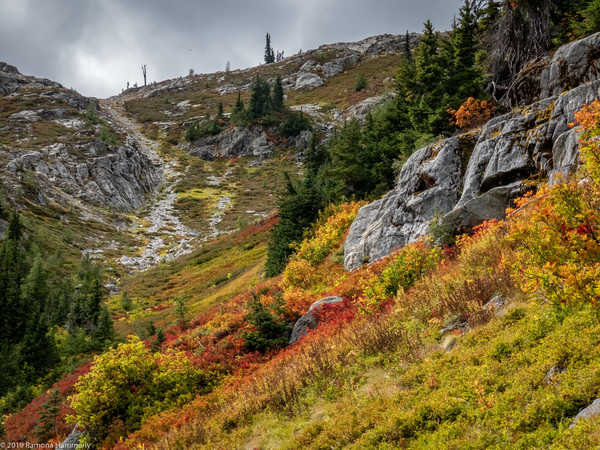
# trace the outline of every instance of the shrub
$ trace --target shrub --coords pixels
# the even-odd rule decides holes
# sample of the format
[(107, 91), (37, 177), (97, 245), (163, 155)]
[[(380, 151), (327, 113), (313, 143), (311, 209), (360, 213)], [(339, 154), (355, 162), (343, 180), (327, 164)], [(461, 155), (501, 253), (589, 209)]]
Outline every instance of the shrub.
[(75, 416), (69, 419), (73, 422), (78, 422), (89, 434), (92, 443), (100, 444), (117, 423), (123, 423), (123, 432), (128, 432), (138, 428), (143, 419), (162, 410), (179, 405), (191, 400), (195, 395), (207, 392), (210, 388), (213, 381), (207, 373), (194, 367), (184, 353), (169, 349), (165, 354), (153, 353), (137, 337), (131, 336), (127, 342), (96, 357), (92, 368), (89, 373), (81, 377), (76, 385), (76, 394), (71, 397), (71, 406), (75, 412)]
[(423, 241), (414, 244), (406, 246), (399, 251), (391, 261), (383, 270), (380, 275), (370, 279), (366, 282), (363, 290), (365, 306), (369, 309), (374, 306), (379, 305), (387, 299), (391, 298), (409, 288), (424, 275), (436, 268), (443, 255), (442, 251), (438, 248), (432, 247)]
[(364, 90), (367, 86), (367, 81), (364, 75), (362, 74), (360, 74), (357, 79), (354, 88), (356, 92), (358, 92)]
[(201, 125), (197, 122), (190, 125), (186, 130), (185, 135), (185, 139), (189, 142), (193, 142), (203, 137), (208, 136), (213, 136), (219, 134), (221, 131), (221, 126), (217, 120), (208, 120)]
[(263, 353), (271, 349), (284, 347), (288, 343), (291, 326), (282, 318), (283, 314), (281, 297), (273, 306), (274, 311), (271, 311), (263, 305), (255, 293), (252, 300), (248, 304), (250, 311), (245, 317), (245, 320), (255, 328), (255, 330), (243, 333), (244, 344), (249, 351), (253, 352), (257, 351)]
[(458, 110), (448, 109), (448, 113), (452, 116), (450, 120), (451, 124), (461, 129), (471, 129), (482, 125), (491, 119), (495, 111), (495, 107), (491, 102), (484, 100), (479, 100), (472, 97), (469, 97), (459, 108)]
[(311, 128), (310, 121), (302, 112), (291, 112), (287, 118), (280, 126), (280, 132), (283, 137), (293, 137), (299, 135), (301, 131), (305, 130), (309, 130)]

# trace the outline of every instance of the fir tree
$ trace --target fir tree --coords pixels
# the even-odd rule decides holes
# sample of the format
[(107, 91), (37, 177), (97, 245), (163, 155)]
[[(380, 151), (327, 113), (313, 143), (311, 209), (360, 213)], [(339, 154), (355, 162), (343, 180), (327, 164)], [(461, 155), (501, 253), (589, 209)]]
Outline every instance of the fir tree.
[(217, 115), (217, 119), (223, 119), (223, 113), (224, 115), (223, 107), (223, 103), (221, 102), (219, 102), (218, 105)]
[(481, 73), (475, 65), (475, 60), (478, 49), (477, 36), (478, 24), (473, 9), (472, 1), (465, 0), (459, 12), (459, 18), (457, 26), (453, 33), (452, 39), (453, 49), (453, 73), (451, 76), (452, 81), (450, 86), (456, 90), (457, 99), (460, 103), (470, 96), (475, 97), (479, 97), (482, 92), (482, 83), (483, 77)]
[(410, 35), (408, 30), (407, 30), (405, 35), (404, 46), (404, 53), (403, 55), (406, 60), (410, 60), (412, 59), (412, 55), (410, 45)]
[(50, 393), (46, 401), (42, 405), (40, 410), (38, 423), (34, 431), (35, 433), (41, 441), (46, 441), (53, 437), (56, 437), (57, 432), (56, 429), (56, 422), (60, 412), (61, 400), (58, 389), (53, 389)]
[(269, 33), (267, 33), (266, 36), (265, 52), (264, 57), (264, 61), (267, 65), (268, 64), (275, 62), (275, 58), (274, 51), (271, 46), (271, 37)]

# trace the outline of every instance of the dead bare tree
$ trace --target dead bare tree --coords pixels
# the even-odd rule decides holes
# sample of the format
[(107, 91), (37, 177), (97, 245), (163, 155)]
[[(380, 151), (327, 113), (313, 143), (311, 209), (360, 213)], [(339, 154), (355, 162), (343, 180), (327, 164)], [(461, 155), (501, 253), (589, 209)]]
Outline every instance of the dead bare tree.
[(144, 86), (148, 85), (147, 84), (147, 68), (146, 64), (143, 64), (141, 67), (143, 75), (144, 81)]
[(552, 0), (504, 0), (498, 19), (493, 23), (486, 40), (487, 44), (489, 61), (494, 85), (497, 89), (503, 86), (507, 87), (526, 64), (530, 61), (541, 56), (552, 46), (551, 33), (551, 22)]

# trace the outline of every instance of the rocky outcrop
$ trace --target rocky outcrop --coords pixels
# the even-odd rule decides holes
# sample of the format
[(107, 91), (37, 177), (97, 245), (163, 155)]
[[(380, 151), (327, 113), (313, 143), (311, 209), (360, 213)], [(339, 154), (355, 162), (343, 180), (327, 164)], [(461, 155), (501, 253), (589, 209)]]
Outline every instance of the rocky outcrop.
[[(351, 227), (345, 245), (345, 268), (352, 271), (362, 264), (375, 261), (427, 233), (428, 224), (435, 215), (442, 215), (442, 223), (457, 232), (465, 232), (484, 220), (502, 217), (514, 198), (535, 187), (535, 183), (526, 180), (546, 176), (552, 184), (575, 170), (579, 163), (577, 144), (578, 130), (568, 127), (574, 120), (575, 113), (584, 105), (600, 97), (600, 85), (597, 54), (600, 50), (600, 34), (569, 44), (558, 50), (545, 74), (546, 92), (553, 94), (574, 82), (583, 83), (572, 89), (541, 100), (513, 112), (491, 119), (479, 132), (475, 145), (469, 144), (465, 136), (454, 137), (417, 151), (406, 162), (399, 175), (396, 188), (381, 199), (362, 208)], [(574, 71), (568, 82), (564, 77), (564, 66)]]
[(444, 214), (451, 210), (459, 199), (464, 162), (466, 158), (465, 152), (468, 151), (470, 136), (463, 136), (449, 139), (423, 148), (415, 152), (406, 162), (400, 172), (395, 189), (382, 198), (360, 209), (355, 220), (350, 228), (344, 249), (344, 262), (347, 270), (353, 270), (365, 263), (373, 262), (387, 255), (394, 249), (405, 245), (427, 232), (428, 224), (436, 214)]
[(10, 65), (4, 62), (0, 62), (0, 95), (8, 95), (20, 89), (25, 86), (43, 88), (62, 88), (60, 84), (50, 80), (43, 79), (22, 75), (15, 66)]
[(194, 142), (190, 145), (189, 153), (194, 156), (197, 156), (206, 160), (213, 160), (219, 158), (227, 158), (239, 156), (255, 156), (261, 158), (269, 157), (272, 153), (272, 145), (268, 140), (265, 131), (260, 128), (252, 128), (237, 127), (228, 129), (217, 135), (204, 137)]
[(333, 60), (322, 65), (321, 69), (323, 74), (325, 78), (328, 78), (334, 76), (343, 72), (354, 65), (358, 62), (360, 58), (358, 54), (353, 53), (347, 56), (338, 58)]
[(61, 444), (56, 447), (57, 450), (71, 450), (77, 448), (82, 437), (83, 437), (83, 433), (79, 429), (77, 424), (69, 435)]
[(307, 312), (297, 320), (292, 330), (289, 342), (289, 346), (295, 343), (300, 339), (307, 334), (308, 330), (316, 328), (319, 322), (319, 318), (318, 311), (325, 305), (337, 304), (344, 301), (341, 297), (332, 296), (324, 298), (312, 304)]
[(559, 95), (564, 92), (582, 84), (598, 79), (600, 72), (600, 32), (583, 39), (569, 43), (559, 48), (552, 57), (547, 56), (541, 57), (531, 62), (521, 70), (503, 97), (503, 102), (511, 106), (521, 106), (533, 103), (537, 100)]
[(312, 89), (322, 86), (324, 83), (320, 76), (314, 73), (306, 72), (298, 74), (295, 84), (294, 88), (295, 90)]
[(130, 141), (122, 146), (110, 147), (99, 141), (79, 147), (75, 147), (60, 143), (47, 146), (37, 151), (18, 153), (12, 152), (1, 155), (10, 159), (6, 166), (7, 177), (5, 183), (12, 183), (12, 192), (22, 190), (24, 179), (29, 179), (26, 184), (34, 183), (33, 189), (40, 204), (48, 204), (50, 200), (57, 201), (66, 197), (77, 199), (100, 206), (109, 206), (118, 210), (128, 210), (142, 206), (148, 193), (153, 192), (162, 179), (160, 171), (156, 168), (146, 155), (139, 150), (135, 141)]

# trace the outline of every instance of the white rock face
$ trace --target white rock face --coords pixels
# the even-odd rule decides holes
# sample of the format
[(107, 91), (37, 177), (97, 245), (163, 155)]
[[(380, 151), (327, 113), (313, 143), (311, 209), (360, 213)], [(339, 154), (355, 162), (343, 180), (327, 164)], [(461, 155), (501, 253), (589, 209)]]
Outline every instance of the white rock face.
[(294, 88), (297, 90), (306, 89), (310, 90), (318, 87), (323, 86), (324, 83), (320, 76), (314, 73), (310, 73), (300, 73), (297, 78)]

